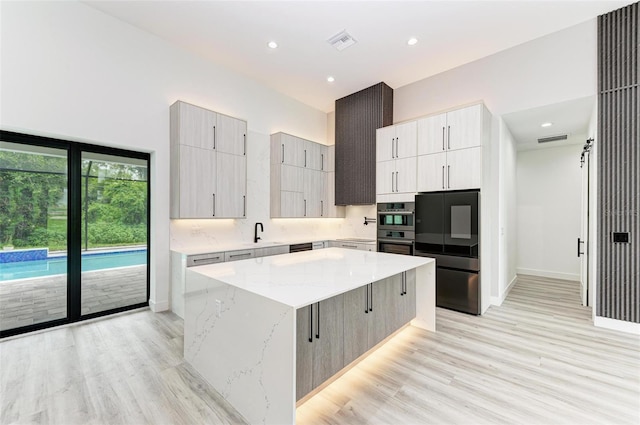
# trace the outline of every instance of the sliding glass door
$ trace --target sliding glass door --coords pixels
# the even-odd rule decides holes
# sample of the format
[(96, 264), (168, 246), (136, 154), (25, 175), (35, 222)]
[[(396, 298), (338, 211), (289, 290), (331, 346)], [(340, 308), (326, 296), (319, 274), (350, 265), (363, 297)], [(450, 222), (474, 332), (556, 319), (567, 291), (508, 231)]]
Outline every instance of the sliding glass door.
[(149, 154), (1, 131), (0, 144), (0, 336), (6, 336), (122, 311), (147, 305), (149, 297), (149, 256), (148, 252), (149, 206)]
[(136, 304), (147, 302), (147, 250), (148, 184), (147, 179), (148, 169), (146, 160), (120, 156), (99, 154), (94, 152), (82, 152), (82, 205), (81, 308), (81, 314), (86, 315)]
[(0, 331), (59, 321), (67, 319), (67, 205), (68, 171), (67, 150), (0, 141), (0, 275)]

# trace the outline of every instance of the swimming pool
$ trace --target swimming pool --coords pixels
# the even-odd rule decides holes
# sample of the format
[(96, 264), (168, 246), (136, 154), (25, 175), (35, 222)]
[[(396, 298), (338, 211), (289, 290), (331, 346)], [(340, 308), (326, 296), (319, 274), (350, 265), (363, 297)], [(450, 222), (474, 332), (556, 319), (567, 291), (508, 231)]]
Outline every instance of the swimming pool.
[[(6, 263), (0, 263), (0, 281), (31, 278), (62, 274), (67, 273), (67, 255), (61, 256), (51, 256), (44, 260), (37, 260)], [(82, 272), (147, 264), (147, 250), (145, 249), (134, 250), (102, 252), (95, 252), (83, 254), (81, 268)]]

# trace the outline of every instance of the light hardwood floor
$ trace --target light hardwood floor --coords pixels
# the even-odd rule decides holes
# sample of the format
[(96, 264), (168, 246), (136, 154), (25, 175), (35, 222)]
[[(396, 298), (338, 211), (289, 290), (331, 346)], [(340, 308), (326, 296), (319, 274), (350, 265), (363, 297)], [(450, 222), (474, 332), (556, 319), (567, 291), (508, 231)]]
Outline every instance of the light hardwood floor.
[[(431, 333), (410, 327), (297, 409), (299, 424), (479, 424), (488, 423), (511, 424), (640, 424), (640, 337), (592, 327), (590, 308), (580, 307), (577, 283), (522, 276), (501, 307), (492, 307), (484, 316), (476, 317), (441, 309), (437, 311), (437, 333)], [(0, 342), (0, 423), (93, 424), (167, 424), (242, 423), (242, 419), (182, 360), (182, 321), (171, 313), (154, 314), (144, 311)]]

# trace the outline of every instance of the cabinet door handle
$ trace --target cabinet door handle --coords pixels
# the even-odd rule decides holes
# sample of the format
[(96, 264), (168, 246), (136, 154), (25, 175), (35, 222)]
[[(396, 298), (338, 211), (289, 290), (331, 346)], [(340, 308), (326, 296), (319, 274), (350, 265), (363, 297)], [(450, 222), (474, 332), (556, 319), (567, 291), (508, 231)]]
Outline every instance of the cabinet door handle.
[(394, 158), (394, 144), (395, 138), (392, 138), (391, 148), (392, 158)]
[(243, 145), (244, 152), (243, 155), (246, 155), (246, 134), (244, 134), (243, 137), (244, 140), (242, 141), (244, 142)]
[(399, 178), (399, 173), (400, 172), (396, 171), (396, 192), (399, 192), (399, 182), (398, 184)]
[(447, 168), (447, 188), (450, 188), (450, 165), (448, 165)]
[(307, 214), (307, 201), (305, 198), (304, 203), (304, 215), (306, 218)]
[(280, 145), (282, 146), (282, 152), (281, 163), (284, 163), (285, 151), (285, 149), (284, 144)]
[(367, 285), (365, 293), (365, 314), (368, 314), (369, 310), (369, 289), (368, 285)]
[(393, 193), (394, 191), (394, 174), (392, 171), (391, 175), (392, 179), (392, 183), (391, 187)]
[(212, 216), (215, 216), (215, 193), (212, 194), (213, 202), (213, 212)]
[(404, 272), (401, 279), (401, 291), (400, 295), (403, 296), (404, 294)]
[(442, 149), (444, 152), (445, 148), (445, 128), (443, 125), (442, 130)]
[(369, 309), (370, 312), (374, 311), (373, 310), (373, 283), (372, 283), (370, 284), (369, 285), (370, 291), (371, 291), (369, 299), (370, 304)]
[(396, 137), (396, 158), (399, 158), (399, 137)]
[(580, 249), (580, 244), (584, 244), (584, 241), (580, 241), (582, 240), (579, 238), (577, 240), (577, 256), (580, 257), (582, 255), (584, 255), (584, 252), (581, 252)]
[(246, 195), (243, 195), (243, 217), (246, 217)]
[(442, 189), (445, 189), (445, 167), (443, 164), (442, 169)]
[(320, 337), (320, 304), (318, 301), (317, 306), (317, 326), (316, 339), (319, 339)]
[(213, 126), (213, 150), (216, 150), (216, 126)]
[(305, 148), (304, 153), (304, 167), (307, 167), (307, 151)]
[(324, 171), (324, 154), (321, 154), (321, 170)]
[(309, 341), (310, 343), (313, 342), (313, 304), (311, 304), (310, 307), (309, 321), (310, 325), (309, 332)]
[(450, 126), (447, 126), (447, 149), (450, 149)]
[(323, 215), (323, 200), (321, 200), (321, 218)]

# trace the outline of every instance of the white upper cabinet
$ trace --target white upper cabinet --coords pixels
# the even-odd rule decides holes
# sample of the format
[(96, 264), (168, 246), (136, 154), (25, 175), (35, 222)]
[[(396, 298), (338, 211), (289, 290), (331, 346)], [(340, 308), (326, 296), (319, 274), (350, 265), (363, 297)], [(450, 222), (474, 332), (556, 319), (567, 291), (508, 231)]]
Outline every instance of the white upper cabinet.
[(481, 146), (482, 142), (482, 113), (483, 105), (480, 104), (452, 111), (447, 113), (447, 150), (454, 150)]
[(484, 145), (490, 142), (491, 116), (482, 103), (445, 113), (420, 119), (418, 125), (417, 192), (482, 188), (482, 150)]
[(221, 114), (217, 114), (217, 123), (215, 128), (216, 132), (215, 137), (215, 151), (220, 152), (237, 155), (246, 155), (246, 137), (247, 127), (246, 122), (238, 119)]
[(417, 140), (417, 123), (414, 121), (406, 123), (381, 128), (377, 130), (376, 139), (376, 161), (379, 162), (404, 158), (415, 157), (417, 150), (416, 146)]
[(204, 149), (215, 149), (215, 128), (217, 124), (217, 115), (216, 113), (197, 106), (182, 102), (176, 102), (171, 109), (171, 114), (179, 120), (179, 125), (175, 128), (177, 134), (171, 134), (175, 138), (179, 140), (179, 144), (196, 147)]
[(418, 121), (418, 133), (417, 137), (418, 141), (418, 155), (437, 153), (450, 150), (454, 150), (481, 146), (483, 134), (482, 130), (484, 105), (479, 104), (468, 107), (429, 117), (423, 118)]
[(417, 143), (417, 125), (415, 121), (381, 128), (377, 130), (376, 139), (376, 153), (377, 157), (376, 168), (376, 195), (379, 201), (399, 200), (405, 196), (416, 192), (416, 165)]
[(246, 122), (179, 101), (171, 106), (170, 163), (171, 176), (170, 181), (170, 218), (246, 218)]

